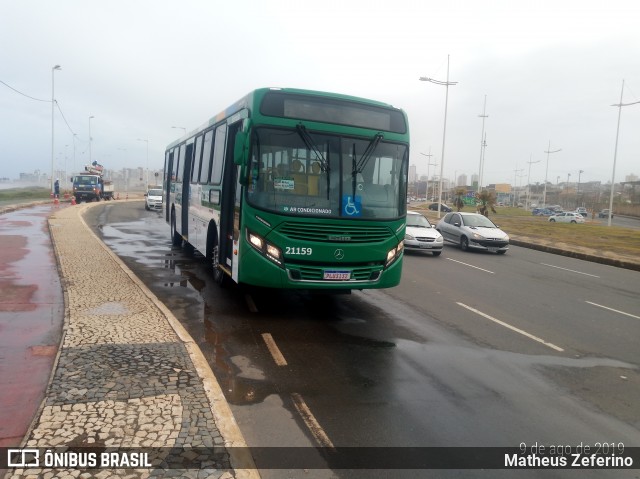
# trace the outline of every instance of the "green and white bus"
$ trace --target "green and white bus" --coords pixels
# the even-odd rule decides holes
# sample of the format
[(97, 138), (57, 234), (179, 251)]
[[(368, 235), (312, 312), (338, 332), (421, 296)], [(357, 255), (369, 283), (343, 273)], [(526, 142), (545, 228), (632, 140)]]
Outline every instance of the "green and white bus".
[(399, 284), (402, 266), (409, 153), (409, 132), (406, 114), (401, 110), (383, 103), (350, 96), (295, 89), (264, 88), (256, 90), (166, 148), (164, 175), (165, 212), (174, 245), (186, 245), (199, 251), (210, 261), (216, 281), (276, 288), (338, 290), (391, 287)]

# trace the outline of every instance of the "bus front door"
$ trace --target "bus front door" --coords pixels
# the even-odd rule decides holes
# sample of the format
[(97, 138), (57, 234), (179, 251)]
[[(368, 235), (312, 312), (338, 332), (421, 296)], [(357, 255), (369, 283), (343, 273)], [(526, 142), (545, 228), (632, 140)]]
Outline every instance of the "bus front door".
[(235, 136), (243, 122), (238, 122), (234, 124), (229, 125), (224, 162), (222, 193), (221, 201), (220, 224), (219, 253), (219, 263), (227, 273), (237, 282), (237, 274), (234, 274), (234, 262), (234, 241), (237, 245), (239, 238), (240, 224), (240, 199), (241, 186), (237, 184), (239, 167), (234, 164), (234, 152)]

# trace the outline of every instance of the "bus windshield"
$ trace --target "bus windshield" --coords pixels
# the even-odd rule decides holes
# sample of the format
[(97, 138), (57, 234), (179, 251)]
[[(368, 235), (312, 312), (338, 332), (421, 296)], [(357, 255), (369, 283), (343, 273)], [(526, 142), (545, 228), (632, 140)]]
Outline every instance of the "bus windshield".
[(279, 213), (303, 216), (317, 216), (343, 218), (386, 219), (399, 218), (406, 213), (406, 182), (408, 163), (408, 145), (385, 142), (381, 135), (374, 135), (370, 138), (350, 137), (309, 132), (304, 129), (287, 129), (257, 128), (253, 135), (251, 152), (250, 181), (247, 196), (250, 203), (257, 207)]

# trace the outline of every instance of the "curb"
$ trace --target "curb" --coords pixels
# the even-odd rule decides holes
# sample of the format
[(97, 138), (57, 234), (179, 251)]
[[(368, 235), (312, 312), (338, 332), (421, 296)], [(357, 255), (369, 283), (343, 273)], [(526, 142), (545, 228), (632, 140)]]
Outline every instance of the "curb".
[[(89, 227), (84, 220), (83, 215), (84, 211), (101, 203), (87, 203), (82, 209), (78, 209), (77, 214), (82, 224), (127, 275), (164, 315), (179, 339), (183, 342), (203, 384), (216, 423), (225, 441), (225, 446), (230, 448), (231, 461), (237, 478), (245, 479), (261, 479), (247, 445), (228, 404), (220, 386), (202, 352), (196, 343), (179, 321), (173, 314), (155, 295), (126, 265)], [(129, 199), (123, 201), (141, 201)]]
[(523, 247), (530, 249), (541, 251), (582, 260), (631, 270), (640, 271), (640, 263), (624, 260), (604, 257), (589, 253), (568, 250), (543, 244), (538, 244), (534, 242), (517, 239), (510, 237), (510, 243), (511, 245)]
[[(67, 385), (62, 378), (68, 377), (66, 370), (69, 370), (69, 355), (82, 359), (82, 354), (74, 351), (80, 349), (79, 343), (69, 345), (67, 338), (78, 334), (78, 318), (74, 315), (86, 316), (86, 312), (78, 313), (73, 308), (78, 306), (78, 293), (74, 292), (76, 304), (69, 294), (74, 291), (72, 282), (77, 279), (73, 258), (65, 256), (74, 251), (61, 247), (60, 241), (64, 241), (64, 236), (60, 236), (59, 230), (54, 234), (54, 227), (58, 227), (65, 222), (77, 232), (84, 230), (82, 236), (88, 239), (87, 247), (91, 246), (96, 251), (102, 251), (102, 261), (113, 262), (106, 269), (107, 273), (126, 278), (125, 281), (132, 281), (125, 288), (130, 288), (134, 295), (139, 295), (142, 303), (147, 302), (146, 314), (153, 316), (157, 326), (167, 334), (172, 331), (173, 339), (165, 344), (181, 344), (183, 349), (182, 364), (189, 365), (194, 379), (199, 380), (200, 409), (196, 409), (199, 419), (203, 416), (213, 420), (210, 429), (221, 442), (219, 446), (224, 446), (228, 455), (228, 464), (230, 468), (220, 476), (215, 476), (222, 478), (259, 479), (260, 475), (249, 449), (218, 382), (198, 345), (170, 311), (123, 262), (86, 224), (83, 215), (88, 209), (101, 203), (85, 203), (72, 210), (67, 207), (52, 210), (46, 221), (54, 252), (64, 300), (64, 313), (60, 342), (46, 387), (44, 396), (35, 413), (21, 442), (21, 447), (48, 447), (36, 445), (44, 436), (43, 431), (50, 435), (55, 430), (45, 421), (50, 421), (51, 408), (60, 408), (53, 405), (60, 402), (60, 391), (66, 394), (69, 386), (73, 392), (74, 381)], [(66, 431), (62, 433), (63, 442), (51, 443), (51, 447), (63, 446), (69, 437), (66, 433), (72, 429), (75, 435), (92, 421), (89, 415), (86, 421), (81, 419), (79, 428), (72, 422), (60, 427)], [(31, 477), (35, 471), (31, 470), (9, 470), (0, 477)], [(128, 396), (129, 399), (96, 400), (103, 403), (114, 402), (126, 403), (129, 401), (139, 403), (138, 396)], [(99, 333), (96, 342), (92, 335), (86, 336), (89, 342), (81, 343), (85, 346), (103, 345)], [(200, 477), (204, 471), (182, 471), (181, 477)], [(135, 440), (129, 432), (122, 435), (116, 435), (115, 439), (126, 442)], [(125, 335), (122, 341), (115, 341), (113, 345), (124, 346), (130, 345), (131, 337)], [(84, 402), (65, 401), (63, 396), (63, 403), (71, 407)], [(10, 211), (36, 205), (36, 203), (18, 205)], [(155, 403), (150, 403), (156, 412), (163, 409), (166, 401), (158, 407)], [(173, 447), (172, 442), (176, 436), (170, 436), (164, 447)], [(142, 477), (147, 477), (149, 471), (145, 474), (142, 470), (138, 470), (128, 477), (137, 477), (136, 472), (142, 473)], [(173, 477), (180, 469), (169, 471), (167, 477)], [(95, 304), (99, 304), (103, 301), (101, 296), (93, 299)], [(178, 424), (182, 416), (177, 416), (177, 421), (174, 412), (173, 423)], [(135, 322), (130, 327), (132, 331), (136, 331), (138, 327)], [(166, 395), (175, 395), (171, 388), (176, 389), (172, 385)], [(187, 392), (187, 401), (192, 400), (192, 393)], [(172, 421), (171, 410), (169, 412), (166, 421)], [(140, 344), (136, 339), (134, 334), (132, 345)], [(84, 361), (91, 361), (91, 356), (88, 356)], [(7, 210), (0, 208), (0, 215)], [(140, 201), (140, 199), (133, 199), (127, 201)], [(97, 408), (91, 411), (94, 416)], [(106, 405), (110, 411), (113, 406)], [(48, 478), (49, 471), (43, 476)], [(119, 414), (118, 407), (114, 413)], [(66, 357), (67, 364), (62, 360)], [(205, 435), (208, 430), (203, 428)], [(82, 287), (77, 291), (84, 291)], [(81, 360), (74, 364), (81, 364)], [(84, 413), (80, 413), (79, 420)]]

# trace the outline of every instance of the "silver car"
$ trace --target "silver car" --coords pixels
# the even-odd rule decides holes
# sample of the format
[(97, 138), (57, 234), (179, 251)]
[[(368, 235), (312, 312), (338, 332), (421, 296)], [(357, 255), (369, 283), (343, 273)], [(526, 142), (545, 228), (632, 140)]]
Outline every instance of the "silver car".
[(472, 249), (494, 252), (500, 254), (504, 254), (508, 250), (509, 240), (509, 236), (485, 216), (477, 213), (453, 212), (447, 214), (436, 224), (436, 229), (443, 235), (444, 241), (458, 245), (465, 251)]
[(415, 211), (407, 211), (406, 224), (406, 230), (404, 242), (405, 251), (411, 249), (431, 252), (435, 256), (439, 256), (443, 248), (443, 240), (442, 236), (427, 219), (427, 218), (420, 213)]

